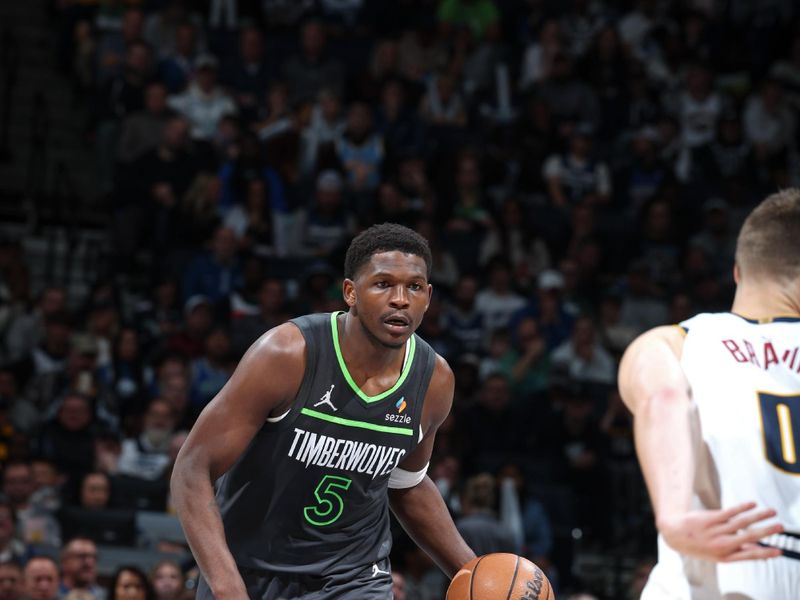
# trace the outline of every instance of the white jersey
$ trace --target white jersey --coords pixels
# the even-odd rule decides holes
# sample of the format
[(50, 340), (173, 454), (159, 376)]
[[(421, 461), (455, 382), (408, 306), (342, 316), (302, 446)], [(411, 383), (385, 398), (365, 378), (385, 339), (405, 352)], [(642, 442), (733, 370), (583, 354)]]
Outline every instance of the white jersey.
[(710, 508), (729, 507), (754, 500), (760, 508), (773, 508), (790, 535), (771, 536), (762, 542), (784, 548), (785, 556), (770, 560), (718, 564), (682, 557), (659, 539), (659, 561), (642, 596), (643, 600), (670, 598), (699, 600), (743, 597), (758, 600), (782, 600), (800, 597), (800, 318), (788, 317), (759, 322), (746, 319), (731, 313), (699, 314), (680, 325), (686, 334), (680, 363), (687, 377), (709, 460), (700, 466), (695, 488), (697, 505)]

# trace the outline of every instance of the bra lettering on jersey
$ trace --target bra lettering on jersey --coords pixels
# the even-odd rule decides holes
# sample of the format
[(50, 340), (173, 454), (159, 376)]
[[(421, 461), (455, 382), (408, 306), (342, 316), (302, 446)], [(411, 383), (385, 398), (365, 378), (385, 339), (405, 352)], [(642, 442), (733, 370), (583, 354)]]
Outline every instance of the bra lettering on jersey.
[(782, 363), (790, 369), (800, 373), (800, 360), (798, 360), (798, 347), (785, 349), (782, 353), (776, 349), (771, 341), (762, 341), (754, 343), (746, 339), (740, 340), (726, 339), (721, 341), (736, 362), (741, 363), (750, 363), (766, 371), (773, 365), (778, 366)]
[(371, 475), (373, 481), (376, 477), (388, 475), (399, 464), (406, 453), (405, 449), (338, 438), (294, 428), (295, 435), (287, 455), (304, 464), (307, 469), (312, 464), (316, 466)]

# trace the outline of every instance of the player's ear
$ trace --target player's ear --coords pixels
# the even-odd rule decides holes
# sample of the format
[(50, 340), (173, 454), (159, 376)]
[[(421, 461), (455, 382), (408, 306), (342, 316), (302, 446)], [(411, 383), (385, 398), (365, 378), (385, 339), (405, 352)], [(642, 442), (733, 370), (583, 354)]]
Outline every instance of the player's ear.
[(432, 290), (433, 292), (432, 284), (428, 284), (428, 297), (426, 305), (426, 311), (429, 306), (432, 296)]
[(733, 276), (734, 280), (737, 285), (740, 283), (741, 276), (740, 269), (738, 263), (734, 263), (733, 272)]
[(356, 295), (354, 282), (352, 280), (345, 278), (343, 281), (343, 298), (347, 305), (352, 308), (355, 304), (356, 300)]

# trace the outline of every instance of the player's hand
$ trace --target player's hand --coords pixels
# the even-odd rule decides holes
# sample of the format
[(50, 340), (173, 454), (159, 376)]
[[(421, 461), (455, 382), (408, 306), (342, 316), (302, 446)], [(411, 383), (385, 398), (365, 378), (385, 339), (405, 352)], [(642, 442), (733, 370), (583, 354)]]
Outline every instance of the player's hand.
[(764, 547), (757, 544), (759, 540), (774, 534), (783, 532), (783, 526), (779, 524), (763, 525), (764, 521), (773, 518), (777, 513), (771, 509), (753, 510), (756, 505), (753, 501), (732, 508), (716, 510), (693, 510), (681, 514), (661, 516), (658, 520), (658, 528), (667, 543), (678, 552), (698, 558), (720, 562), (729, 562), (772, 558), (781, 555), (781, 549)]

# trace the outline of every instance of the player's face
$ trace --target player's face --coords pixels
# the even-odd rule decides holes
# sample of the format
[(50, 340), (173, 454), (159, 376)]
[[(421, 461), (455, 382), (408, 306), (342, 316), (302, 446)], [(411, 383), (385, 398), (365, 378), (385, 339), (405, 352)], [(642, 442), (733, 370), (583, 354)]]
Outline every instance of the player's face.
[(430, 301), (432, 289), (427, 280), (427, 266), (422, 257), (397, 251), (376, 253), (357, 273), (354, 281), (346, 280), (344, 285), (345, 299), (358, 318), (368, 336), (386, 347), (401, 348), (420, 324)]

